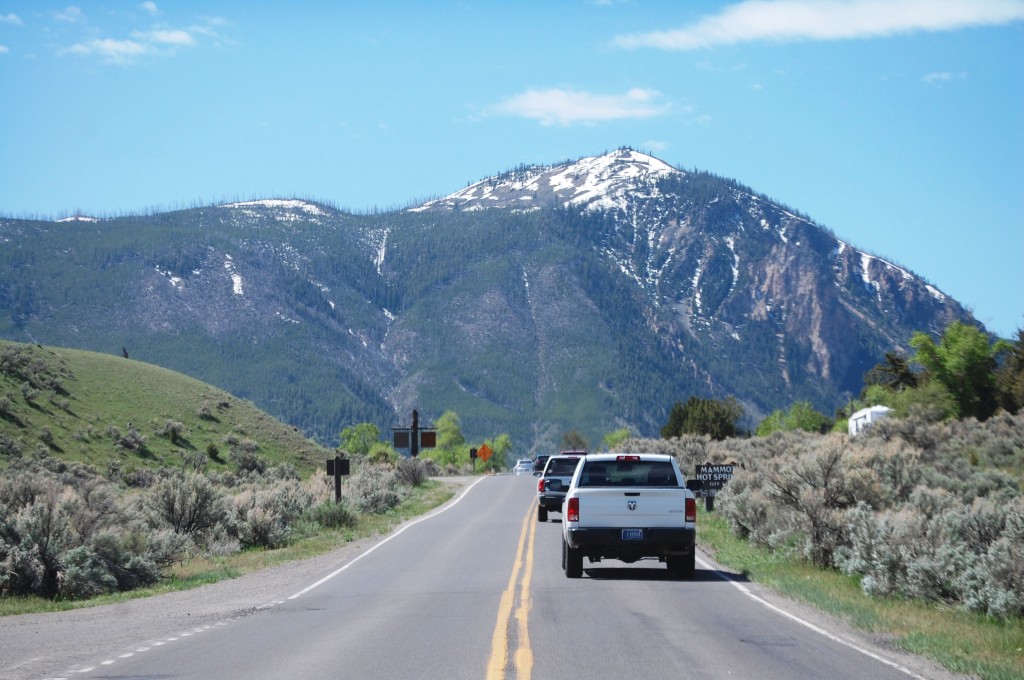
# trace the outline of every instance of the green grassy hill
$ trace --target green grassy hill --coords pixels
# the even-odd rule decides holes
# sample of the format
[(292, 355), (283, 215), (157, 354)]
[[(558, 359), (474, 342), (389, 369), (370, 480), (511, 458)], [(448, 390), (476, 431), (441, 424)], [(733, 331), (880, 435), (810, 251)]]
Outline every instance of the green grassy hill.
[(283, 424), (248, 402), (204, 383), (172, 371), (121, 357), (84, 351), (0, 341), (0, 469), (14, 458), (50, 456), (90, 464), (102, 473), (114, 466), (125, 472), (140, 468), (193, 466), (205, 457), (207, 469), (236, 469), (240, 461), (260, 459), (270, 464), (291, 463), (303, 477), (334, 453), (304, 437), (296, 428)]

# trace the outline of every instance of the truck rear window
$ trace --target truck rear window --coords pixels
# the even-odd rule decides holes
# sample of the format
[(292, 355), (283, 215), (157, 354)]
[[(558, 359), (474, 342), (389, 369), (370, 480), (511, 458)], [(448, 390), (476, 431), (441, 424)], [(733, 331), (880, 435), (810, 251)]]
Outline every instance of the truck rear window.
[(582, 487), (650, 486), (665, 487), (677, 487), (678, 485), (674, 470), (670, 462), (664, 461), (593, 461), (587, 460), (584, 465), (578, 485)]
[(572, 476), (574, 473), (579, 462), (579, 458), (564, 459), (558, 458), (554, 458), (549, 461), (546, 473), (547, 475), (566, 476)]

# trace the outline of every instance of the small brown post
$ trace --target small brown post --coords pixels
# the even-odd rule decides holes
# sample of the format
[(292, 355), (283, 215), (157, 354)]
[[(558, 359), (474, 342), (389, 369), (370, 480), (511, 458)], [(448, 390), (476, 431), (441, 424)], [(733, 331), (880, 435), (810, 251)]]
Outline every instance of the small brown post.
[(336, 456), (333, 460), (329, 458), (326, 462), (327, 466), (327, 474), (334, 477), (335, 497), (335, 503), (340, 502), (341, 496), (341, 476), (350, 474), (349, 460)]

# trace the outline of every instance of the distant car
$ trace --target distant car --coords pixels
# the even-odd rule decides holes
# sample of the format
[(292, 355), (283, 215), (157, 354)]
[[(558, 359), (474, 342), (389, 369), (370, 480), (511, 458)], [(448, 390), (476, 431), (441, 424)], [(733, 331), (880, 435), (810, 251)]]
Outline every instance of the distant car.
[(540, 475), (537, 473), (542, 473), (545, 467), (546, 462), (551, 456), (545, 454), (543, 455), (539, 455), (534, 459), (533, 470), (536, 476)]
[(532, 459), (520, 459), (514, 467), (514, 471), (515, 475), (530, 474), (533, 470), (534, 463)]

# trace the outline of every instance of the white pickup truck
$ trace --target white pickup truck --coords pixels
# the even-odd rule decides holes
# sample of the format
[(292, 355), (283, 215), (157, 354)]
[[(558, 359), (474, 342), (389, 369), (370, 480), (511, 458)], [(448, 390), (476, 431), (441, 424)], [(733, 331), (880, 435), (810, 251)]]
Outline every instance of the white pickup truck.
[(571, 481), (562, 508), (563, 529), (562, 566), (568, 578), (582, 577), (584, 556), (593, 563), (605, 558), (631, 563), (641, 559), (659, 559), (676, 577), (691, 578), (695, 570), (696, 504), (694, 493), (687, 487), (674, 457), (658, 454), (609, 454), (590, 454), (579, 464)]

